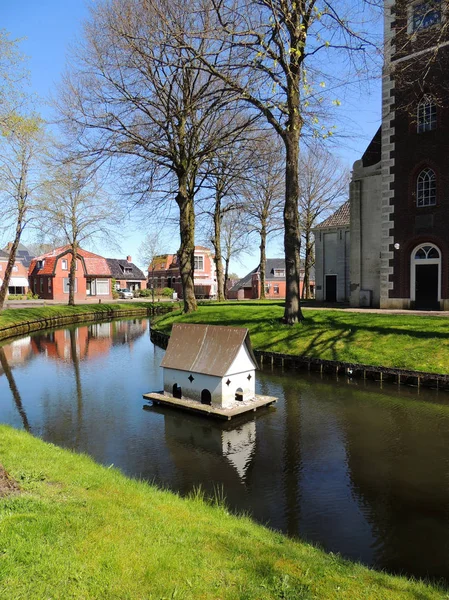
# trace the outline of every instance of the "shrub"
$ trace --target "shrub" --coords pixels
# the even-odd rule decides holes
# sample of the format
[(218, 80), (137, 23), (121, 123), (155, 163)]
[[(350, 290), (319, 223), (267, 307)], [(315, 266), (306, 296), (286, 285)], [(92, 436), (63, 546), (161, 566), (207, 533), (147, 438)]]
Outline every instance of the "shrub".
[[(139, 291), (139, 296), (142, 297), (152, 297), (152, 290), (150, 289), (142, 289), (140, 290)], [(155, 290), (155, 296), (157, 291), (158, 290)]]
[(175, 290), (171, 288), (166, 287), (162, 289), (161, 294), (163, 296), (167, 297), (171, 297)]

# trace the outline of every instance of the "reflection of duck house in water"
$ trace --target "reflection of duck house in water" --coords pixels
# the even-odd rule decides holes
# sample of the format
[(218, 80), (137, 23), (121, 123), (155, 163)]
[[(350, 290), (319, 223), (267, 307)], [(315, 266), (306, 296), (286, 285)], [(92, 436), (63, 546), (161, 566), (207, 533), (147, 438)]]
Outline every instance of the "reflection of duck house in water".
[(145, 394), (144, 397), (157, 404), (165, 404), (226, 419), (276, 402), (278, 398), (255, 395), (255, 371), (258, 366), (252, 350), (248, 329), (208, 325), (174, 324), (167, 349), (161, 364), (163, 371), (164, 392)]

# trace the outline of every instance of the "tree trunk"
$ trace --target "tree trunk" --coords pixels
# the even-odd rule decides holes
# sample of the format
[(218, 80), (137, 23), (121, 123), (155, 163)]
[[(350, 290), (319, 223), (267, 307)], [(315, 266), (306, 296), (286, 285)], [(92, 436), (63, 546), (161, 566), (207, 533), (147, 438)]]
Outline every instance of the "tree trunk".
[(188, 197), (186, 184), (181, 180), (176, 200), (180, 211), (180, 231), (181, 245), (178, 254), (183, 293), (184, 313), (194, 312), (197, 308), (197, 304), (194, 289), (194, 236), (195, 228), (194, 205), (193, 200)]
[(30, 427), (27, 416), (25, 410), (23, 406), (22, 400), (18, 389), (11, 369), (7, 360), (5, 352), (3, 347), (0, 347), (0, 364), (4, 372), (9, 385), (10, 390), (14, 399), (17, 409), (21, 417), (23, 426), (26, 431), (30, 431)]
[(304, 266), (304, 274), (302, 292), (301, 297), (304, 299), (310, 299), (311, 296), (310, 291), (310, 282), (311, 254), (311, 234), (308, 228), (305, 232), (303, 228), (303, 232), (305, 243)]
[(224, 287), (226, 291), (227, 282), (229, 278), (229, 267), (230, 259), (226, 257), (225, 262), (224, 283)]
[(24, 211), (20, 210), (19, 211), (16, 227), (15, 237), (11, 247), (2, 285), (0, 289), (0, 311), (3, 310), (4, 305), (7, 294), (12, 271), (15, 263), (16, 255), (18, 246), (20, 242), (21, 235), (23, 231), (23, 227)]
[(68, 305), (73, 306), (75, 305), (75, 292), (76, 276), (76, 272), (77, 254), (78, 246), (77, 242), (72, 242), (72, 259), (70, 267), (69, 276), (69, 296)]
[(217, 197), (215, 202), (214, 219), (214, 235), (212, 241), (214, 248), (215, 256), (214, 260), (216, 269), (217, 285), (217, 293), (218, 301), (221, 302), (225, 300), (225, 288), (222, 259), (221, 246), (221, 224), (222, 220), (221, 205), (220, 199)]
[(299, 188), (299, 121), (296, 126), (292, 124), (289, 131), (284, 134), (284, 140), (286, 148), (286, 190), (284, 210), (284, 246), (286, 269), (286, 294), (284, 315), (283, 322), (291, 325), (303, 320), (300, 304), (299, 290), (300, 268), (300, 234), (298, 208)]
[(264, 300), (266, 296), (265, 292), (266, 268), (266, 236), (267, 238), (266, 229), (266, 224), (262, 223), (261, 231), (260, 236), (260, 298)]

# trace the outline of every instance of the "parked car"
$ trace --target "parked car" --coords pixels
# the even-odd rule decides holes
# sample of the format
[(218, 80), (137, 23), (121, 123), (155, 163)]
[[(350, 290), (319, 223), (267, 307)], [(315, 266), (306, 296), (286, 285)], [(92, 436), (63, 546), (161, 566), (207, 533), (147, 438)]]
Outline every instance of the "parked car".
[(134, 298), (134, 296), (133, 292), (126, 288), (124, 288), (118, 290), (119, 294), (119, 298), (124, 299), (130, 299)]

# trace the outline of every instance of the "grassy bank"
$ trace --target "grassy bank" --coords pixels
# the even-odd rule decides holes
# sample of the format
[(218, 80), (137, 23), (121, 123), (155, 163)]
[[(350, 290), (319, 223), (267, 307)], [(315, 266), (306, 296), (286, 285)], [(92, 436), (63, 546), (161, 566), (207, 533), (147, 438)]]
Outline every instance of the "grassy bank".
[(197, 312), (183, 316), (178, 312), (158, 317), (153, 324), (159, 329), (169, 334), (174, 321), (247, 327), (250, 331), (253, 346), (261, 350), (369, 365), (406, 369), (445, 374), (449, 372), (449, 320), (439, 317), (397, 314), (358, 313), (346, 311), (306, 309), (304, 323), (292, 327), (284, 325), (280, 322), (283, 312), (282, 303), (245, 303), (209, 304), (200, 306)]
[[(101, 319), (106, 319), (128, 315), (146, 315), (151, 311), (153, 304), (146, 302), (134, 302), (132, 303), (95, 304), (76, 305), (76, 306), (59, 305), (17, 308), (6, 309), (0, 313), (0, 340), (45, 328), (61, 326), (70, 323)], [(156, 311), (169, 309), (172, 303), (156, 303), (154, 306)]]
[(138, 599), (266, 599), (281, 598), (294, 600), (319, 599), (420, 599), (447, 598), (446, 592), (425, 584), (372, 571), (258, 526), (246, 518), (231, 516), (223, 506), (212, 506), (199, 496), (186, 500), (143, 483), (128, 479), (115, 470), (101, 467), (85, 456), (79, 456), (43, 442), (23, 432), (0, 425), (0, 461), (21, 486), (22, 493), (0, 499), (0, 597), (9, 599)]

